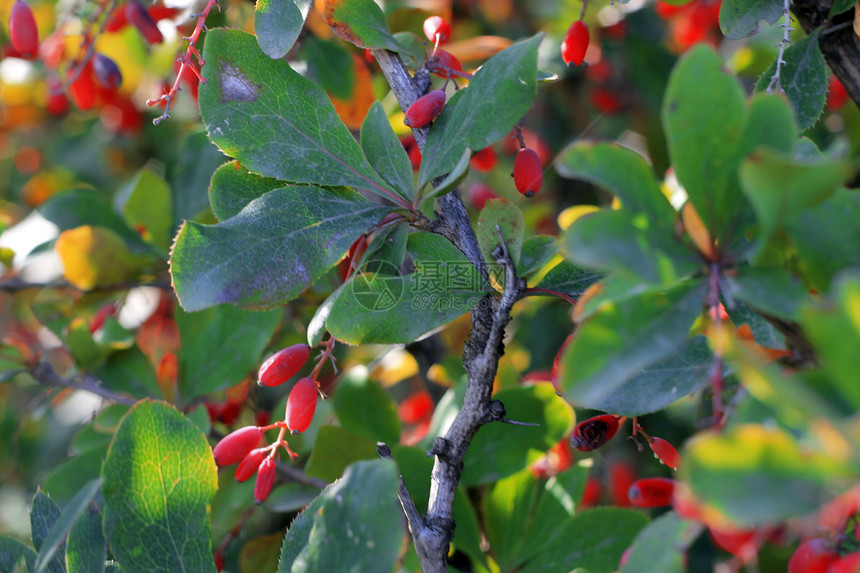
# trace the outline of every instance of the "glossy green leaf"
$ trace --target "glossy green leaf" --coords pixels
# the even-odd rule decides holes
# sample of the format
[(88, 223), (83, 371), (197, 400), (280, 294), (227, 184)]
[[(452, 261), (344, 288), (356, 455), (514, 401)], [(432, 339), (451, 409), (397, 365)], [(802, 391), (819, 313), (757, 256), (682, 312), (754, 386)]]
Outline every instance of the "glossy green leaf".
[(525, 540), (522, 533), (523, 517), (529, 515), (537, 499), (537, 483), (530, 469), (526, 468), (512, 475), (497, 481), (488, 488), (482, 500), (482, 513), (485, 523), (491, 551), (502, 570), (508, 570), (517, 563), (518, 554)]
[(381, 103), (376, 100), (371, 107), (361, 127), (361, 145), (373, 168), (399, 193), (408, 200), (412, 198), (413, 180), (411, 163), (405, 149), (391, 127), (390, 123)]
[(752, 205), (761, 227), (761, 234), (766, 239), (776, 230), (806, 209), (822, 202), (835, 192), (848, 175), (845, 164), (839, 161), (824, 159), (813, 163), (799, 162), (790, 157), (771, 151), (759, 149), (742, 162), (739, 173), (741, 185), (744, 193)]
[(33, 549), (17, 540), (11, 537), (4, 535), (0, 535), (0, 571), (17, 573), (19, 565), (23, 567), (22, 571), (31, 571), (35, 563), (37, 555)]
[(423, 153), (421, 170), (419, 176), (419, 187), (434, 178), (449, 173), (457, 164), (466, 149), (478, 150), (483, 149), (506, 135), (530, 108), (536, 92), (537, 49), (543, 35), (538, 35), (509, 47), (487, 60), (469, 83), (467, 88), (459, 91), (450, 99), (430, 130)]
[(644, 158), (632, 150), (615, 143), (595, 143), (578, 141), (561, 152), (555, 164), (556, 170), (564, 177), (585, 180), (608, 191), (620, 200), (622, 207), (630, 213), (644, 213), (653, 225), (670, 232), (677, 214), (660, 189), (655, 179), (653, 170)]
[[(568, 346), (562, 358), (559, 376), (565, 399), (582, 407), (597, 408), (608, 405), (605, 399), (614, 396), (624, 408), (636, 405), (623, 402), (625, 385), (643, 375), (643, 371), (650, 367), (671, 365), (682, 368), (689, 363), (682, 359), (680, 365), (661, 363), (679, 354), (686, 344), (689, 330), (697, 316), (701, 313), (707, 285), (702, 281), (688, 281), (664, 291), (648, 291), (622, 302), (605, 304), (598, 313), (581, 325), (575, 338)], [(645, 389), (663, 385), (662, 372), (658, 372), (653, 378), (646, 374), (640, 380)], [(670, 402), (685, 394), (687, 390), (680, 390), (676, 395), (669, 386), (663, 388), (671, 393), (660, 398)], [(698, 358), (691, 358), (689, 362), (698, 363)], [(618, 414), (624, 413), (607, 409)]]
[(394, 195), (368, 163), (358, 144), (338, 117), (330, 100), (323, 90), (291, 69), (287, 61), (270, 59), (260, 51), (254, 36), (238, 30), (216, 29), (208, 33), (204, 54), (206, 65), (202, 70), (207, 84), (201, 84), (199, 99), (201, 115), (213, 141), (227, 154), (255, 173), (283, 180), (333, 186), (343, 185), (360, 187), (388, 197)]
[[(355, 61), (352, 54), (346, 45), (334, 38), (326, 40), (310, 35), (302, 39), (302, 47), (299, 58), (306, 60), (307, 70), (303, 75), (316, 83), (332, 96), (342, 100), (348, 100), (352, 98), (356, 82), (356, 70)], [(372, 156), (368, 155), (368, 159), (372, 160)]]
[(726, 37), (732, 39), (740, 39), (754, 34), (759, 31), (759, 21), (763, 20), (767, 23), (772, 24), (783, 15), (783, 0), (724, 0), (721, 6), (719, 18), (720, 28)]
[(673, 512), (667, 512), (649, 524), (635, 538), (627, 564), (621, 569), (619, 573), (650, 573), (658, 571), (662, 573), (685, 573), (687, 560), (686, 551), (701, 532), (703, 525), (682, 519)]
[(326, 425), (321, 427), (311, 451), (311, 455), (305, 468), (305, 472), (308, 476), (315, 477), (331, 482), (341, 477), (347, 466), (354, 462), (362, 460), (370, 460), (378, 458), (375, 442), (363, 436), (358, 435), (337, 426)]
[(193, 219), (209, 208), (209, 187), (213, 172), (221, 166), (227, 159), (216, 146), (212, 144), (204, 130), (200, 130), (189, 134), (183, 141), (179, 153), (177, 164), (172, 171), (168, 179), (172, 188), (174, 224), (174, 229), (179, 226), (184, 219)]
[(585, 292), (586, 289), (603, 277), (602, 274), (589, 269), (584, 269), (576, 266), (566, 261), (562, 261), (548, 272), (538, 284), (537, 287), (546, 289), (555, 290), (573, 296), (578, 296)]
[(44, 480), (44, 489), (54, 499), (61, 503), (67, 503), (88, 483), (100, 476), (102, 463), (107, 454), (108, 443), (71, 456), (56, 467)]
[(739, 151), (739, 156), (745, 156), (759, 147), (764, 147), (786, 154), (796, 154), (795, 148), (798, 143), (797, 134), (799, 130), (790, 104), (782, 95), (767, 93), (760, 93), (752, 96), (749, 101), (749, 113), (747, 121)]
[(459, 159), (443, 179), (428, 192), (423, 189), (421, 194), (416, 198), (415, 203), (418, 204), (438, 195), (443, 195), (454, 190), (465, 178), (468, 175), (471, 162), (472, 153), (470, 148), (466, 147), (463, 151)]
[(319, 495), (320, 490), (313, 486), (296, 483), (285, 483), (274, 488), (269, 496), (264, 502), (267, 509), (274, 512), (292, 512), (300, 510), (313, 501)]
[(710, 48), (700, 45), (688, 51), (672, 71), (663, 102), (662, 117), (673, 167), (678, 180), (688, 193), (689, 198), (711, 234), (719, 239), (726, 239), (728, 232), (732, 231), (730, 223), (737, 213), (742, 198), (735, 172), (739, 158), (736, 151), (743, 135), (746, 115), (745, 93), (737, 80), (723, 68), (723, 59)]
[(397, 51), (401, 48), (394, 38), (386, 22), (383, 12), (373, 0), (327, 0), (324, 15), (326, 21), (338, 37), (361, 48), (385, 48), (393, 51)]
[(122, 215), (126, 223), (130, 228), (138, 230), (145, 239), (166, 255), (169, 248), (173, 230), (173, 222), (172, 207), (173, 201), (171, 188), (163, 178), (155, 173), (150, 169), (145, 167), (138, 171), (132, 180), (122, 188), (118, 192), (114, 199), (115, 206)]
[[(805, 130), (815, 124), (822, 113), (826, 99), (827, 81), (827, 71), (825, 61), (818, 44), (820, 29), (789, 47), (784, 53), (785, 64), (780, 71), (780, 84), (793, 107), (801, 130)], [(763, 91), (767, 89), (776, 70), (776, 60), (760, 78), (756, 86), (756, 91)]]
[(297, 39), (303, 27), (312, 3), (310, 0), (257, 0), (255, 14), (254, 29), (260, 49), (268, 56), (273, 59), (280, 59), (287, 55)]
[(40, 546), (38, 555), (34, 569), (34, 573), (41, 573), (49, 569), (56, 570), (58, 566), (56, 563), (62, 563), (65, 557), (64, 552), (66, 538), (72, 528), (87, 508), (92, 500), (101, 488), (101, 479), (97, 478), (79, 490), (66, 506), (63, 512), (50, 527)]
[[(31, 535), (34, 547), (41, 552), (43, 548), (48, 551), (52, 542), (50, 533), (55, 524), (61, 519), (61, 513), (57, 504), (42, 491), (38, 490), (35, 496), (31, 507), (30, 516)], [(65, 541), (61, 539), (60, 545), (54, 547), (55, 553), (52, 558), (43, 560), (47, 562), (43, 569), (52, 573), (65, 573), (66, 569), (64, 557), (65, 553)]]
[(192, 222), (186, 223), (177, 237), (172, 251), (171, 266), (174, 287), (184, 310), (192, 311), (227, 302), (257, 307), (279, 305), (294, 298), (315, 282), (341, 258), (358, 235), (379, 221), (390, 208), (371, 203), (358, 194), (347, 190), (328, 191), (315, 187), (289, 186), (271, 191), (247, 205), (239, 214), (216, 225), (202, 225)]
[(833, 4), (830, 11), (829, 16), (831, 18), (836, 15), (847, 11), (853, 7), (857, 3), (852, 0), (834, 0)]
[(158, 398), (163, 396), (152, 364), (136, 344), (129, 349), (111, 354), (106, 360), (93, 371), (106, 387), (117, 392), (129, 394), (137, 398), (149, 397)]
[(511, 257), (515, 264), (520, 260), (525, 232), (525, 223), (522, 211), (517, 205), (503, 198), (488, 199), (480, 215), (477, 223), (476, 234), (485, 261), (490, 265), (488, 270), (500, 284), (504, 284), (505, 269), (496, 263), (492, 253), (500, 243), (499, 231), (503, 237)]
[(218, 220), (223, 221), (237, 215), (252, 201), (264, 195), (268, 192), (283, 186), (283, 182), (271, 178), (263, 177), (249, 171), (236, 161), (232, 161), (220, 166), (212, 175), (209, 196), (213, 213)]
[(522, 252), (517, 267), (517, 276), (522, 277), (528, 277), (534, 274), (547, 264), (558, 251), (557, 240), (554, 236), (548, 235), (535, 235), (525, 239), (522, 246)]
[(369, 379), (367, 368), (359, 367), (348, 371), (339, 380), (333, 399), (334, 410), (343, 429), (368, 438), (374, 442), (396, 443), (400, 438), (401, 425), (397, 413), (397, 408), (391, 397), (379, 383)]
[(540, 425), (535, 427), (517, 426), (499, 423), (482, 426), (473, 439), (463, 461), (464, 467), (461, 482), (466, 487), (493, 482), (522, 470), (541, 457), (566, 433), (573, 427), (574, 415), (572, 408), (556, 395), (552, 387), (545, 384), (533, 386), (514, 388), (497, 392), (494, 397), (505, 406), (507, 419)]
[(410, 342), (467, 312), (477, 304), (489, 289), (477, 271), (459, 250), (441, 236), (428, 233), (413, 233), (408, 237), (407, 250), (416, 268), (415, 272), (402, 276), (370, 272), (360, 273), (347, 283), (331, 307), (326, 326), (334, 337), (350, 344)]
[(90, 502), (78, 521), (73, 526), (69, 533), (66, 552), (66, 561), (69, 573), (104, 573), (106, 558), (106, 544), (102, 527), (102, 517), (99, 508), (94, 502)]
[(566, 233), (564, 247), (566, 256), (575, 263), (584, 267), (601, 271), (619, 271), (631, 274), (653, 284), (670, 284), (699, 270), (702, 265), (701, 260), (693, 251), (686, 247), (671, 234), (655, 226), (644, 213), (632, 214), (623, 209), (619, 210), (604, 209), (584, 216), (576, 220)]
[(577, 514), (571, 520), (559, 525), (560, 533), (557, 539), (520, 570), (521, 573), (554, 573), (560, 571), (570, 571), (578, 566), (592, 573), (607, 573), (615, 570), (622, 554), (648, 522), (647, 516), (639, 512), (625, 509), (608, 507), (588, 510)]
[(697, 500), (716, 508), (737, 522), (746, 525), (776, 524), (789, 518), (807, 515), (818, 509), (833, 493), (828, 489), (847, 477), (845, 464), (809, 447), (804, 447), (785, 430), (752, 424), (735, 426), (721, 433), (708, 433), (687, 444), (682, 472)]
[(189, 401), (194, 397), (218, 391), (237, 384), (259, 367), (261, 355), (281, 319), (281, 310), (263, 311), (250, 311), (227, 305), (222, 305), (195, 313), (188, 313), (177, 308), (176, 317), (182, 348), (179, 358), (179, 389), (184, 400)]
[(394, 571), (405, 531), (402, 510), (397, 500), (398, 474), (394, 461), (377, 459), (355, 463), (346, 469), (342, 478), (328, 486), (292, 523), (283, 543), (278, 573), (312, 573), (325, 571), (351, 573)]
[(809, 300), (809, 294), (785, 269), (772, 267), (746, 267), (739, 270), (736, 276), (726, 276), (727, 295), (743, 302), (755, 310), (786, 320), (797, 321), (799, 307)]
[(105, 504), (104, 529), (111, 551), (126, 573), (172, 573), (182, 571), (215, 572), (210, 539), (210, 504), (217, 487), (217, 473), (210, 445), (197, 428), (173, 407), (163, 402), (141, 401), (134, 406), (123, 419), (117, 430), (102, 471)]

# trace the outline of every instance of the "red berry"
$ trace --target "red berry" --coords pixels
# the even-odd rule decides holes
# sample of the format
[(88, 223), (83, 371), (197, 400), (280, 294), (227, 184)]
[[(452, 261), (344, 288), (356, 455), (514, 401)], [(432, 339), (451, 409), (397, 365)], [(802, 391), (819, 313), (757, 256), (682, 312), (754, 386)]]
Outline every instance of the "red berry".
[(703, 510), (700, 504), (694, 497), (688, 486), (682, 483), (678, 483), (675, 488), (672, 503), (673, 508), (678, 515), (685, 519), (693, 521), (702, 521), (703, 514)]
[(242, 482), (246, 481), (257, 472), (261, 464), (268, 454), (270, 450), (266, 448), (256, 448), (247, 454), (240, 462), (235, 473), (235, 478), (237, 482)]
[(220, 414), (222, 409), (221, 405), (215, 402), (205, 402), (204, 405), (210, 418), (210, 422), (213, 424), (219, 420)]
[(292, 378), (306, 363), (310, 356), (310, 348), (307, 344), (301, 343), (283, 349), (270, 356), (261, 366), (258, 372), (258, 384), (261, 386), (267, 386), (271, 387), (280, 385)]
[(315, 410), (318, 394), (318, 389), (316, 384), (313, 379), (306, 377), (300, 379), (293, 388), (290, 393), (288, 399), (285, 412), (285, 421), (292, 434), (296, 434), (306, 431), (312, 421)]
[(425, 35), (430, 42), (436, 43), (438, 38), (438, 43), (441, 44), (447, 42), (451, 34), (451, 28), (449, 23), (439, 16), (431, 16), (426, 19), (423, 24), (423, 30)]
[(598, 448), (614, 436), (618, 429), (618, 417), (614, 415), (605, 414), (592, 417), (577, 424), (571, 434), (570, 441), (572, 446), (580, 451), (590, 451)]
[(267, 456), (260, 465), (257, 474), (254, 490), (254, 495), (255, 503), (260, 504), (266, 499), (271, 491), (276, 475), (276, 468), (274, 458)]
[(126, 19), (136, 27), (149, 44), (157, 44), (163, 42), (163, 36), (158, 28), (156, 23), (141, 3), (136, 0), (132, 0), (125, 6), (125, 13)]
[(541, 162), (536, 152), (530, 148), (522, 148), (518, 153), (515, 159), (514, 164), (513, 174), (515, 185), (519, 192), (527, 197), (532, 197), (539, 191), (542, 184), (543, 175)]
[(436, 118), (441, 112), (444, 106), (446, 98), (444, 90), (438, 89), (430, 92), (416, 100), (407, 110), (405, 114), (404, 124), (413, 128), (419, 128), (428, 124)]
[(602, 495), (602, 487), (599, 480), (595, 478), (589, 477), (586, 482), (583, 495), (580, 501), (580, 508), (590, 507), (596, 505), (599, 501)]
[(463, 68), (461, 62), (454, 56), (445, 50), (437, 49), (433, 55), (427, 60), (427, 66), (432, 73), (446, 78), (450, 76), (452, 70), (462, 72)]
[(233, 424), (239, 417), (244, 401), (234, 400), (228, 399), (222, 406), (220, 410), (219, 419), (224, 424), (229, 425)]
[(421, 391), (404, 400), (398, 407), (398, 416), (405, 424), (416, 424), (431, 416), (435, 406), (433, 401), (429, 394), (425, 391)]
[(228, 465), (239, 462), (257, 446), (263, 436), (262, 430), (255, 426), (246, 426), (235, 431), (222, 438), (214, 448), (213, 452), (215, 459), (217, 465)]
[[(95, 104), (96, 87), (92, 73), (92, 64), (89, 60), (80, 71), (74, 81), (68, 85), (68, 95), (80, 110), (85, 111), (92, 109)], [(70, 78), (74, 73), (74, 67), (69, 69), (69, 74)]]
[(667, 441), (659, 437), (655, 437), (650, 439), (648, 443), (657, 459), (674, 470), (677, 470), (681, 461), (681, 457), (677, 450)]
[(826, 108), (831, 112), (839, 110), (849, 98), (849, 96), (844, 86), (836, 76), (832, 75), (828, 81), (828, 90), (826, 102)]
[(492, 146), (490, 146), (479, 151), (474, 154), (471, 159), (471, 167), (480, 172), (487, 172), (492, 170), (497, 164), (497, 155)]
[(339, 264), (338, 269), (342, 282), (346, 280), (352, 274), (367, 248), (368, 244), (367, 235), (361, 235), (350, 247), (345, 258)]
[(472, 207), (477, 210), (482, 210), (489, 199), (497, 198), (499, 196), (487, 185), (480, 182), (475, 182), (469, 188), (469, 200)]
[(600, 111), (608, 115), (614, 115), (624, 110), (624, 102), (621, 96), (610, 88), (598, 86), (593, 89), (590, 95), (591, 103)]
[(631, 486), (636, 480), (636, 475), (630, 464), (624, 461), (616, 461), (610, 466), (609, 471), (610, 495), (615, 506), (622, 507), (626, 507), (630, 506), (630, 501), (628, 495), (629, 490)]
[(35, 18), (32, 10), (28, 4), (23, 0), (17, 0), (11, 8), (9, 23), (9, 37), (11, 45), (20, 56), (27, 59), (32, 59), (36, 57), (39, 47), (38, 30)]
[(117, 32), (128, 26), (128, 19), (126, 13), (125, 6), (116, 6), (110, 13), (105, 24), (105, 31), (110, 32)]
[(830, 546), (827, 540), (820, 538), (813, 538), (802, 542), (794, 552), (789, 560), (787, 569), (788, 573), (827, 573), (828, 567), (837, 561), (840, 556)]
[(832, 563), (826, 573), (856, 573), (860, 572), (860, 553), (854, 553), (841, 557)]
[(213, 560), (217, 571), (222, 571), (224, 567), (226, 562), (225, 558), (223, 554), (220, 550), (216, 550), (213, 554)]
[(628, 492), (628, 496), (631, 503), (635, 506), (643, 508), (648, 508), (666, 506), (671, 505), (676, 482), (674, 480), (666, 478), (645, 478), (637, 481), (632, 484)]
[(116, 90), (122, 83), (122, 75), (117, 64), (111, 58), (99, 53), (95, 53), (92, 60), (93, 66), (93, 72), (98, 83), (103, 87), (110, 90)]
[(572, 23), (566, 33), (561, 44), (561, 53), (563, 61), (569, 66), (573, 65), (577, 66), (583, 63), (589, 43), (590, 37), (588, 27), (581, 19)]
[(710, 527), (709, 531), (712, 538), (717, 545), (729, 553), (744, 560), (751, 559), (758, 551), (760, 540), (755, 529), (722, 529)]

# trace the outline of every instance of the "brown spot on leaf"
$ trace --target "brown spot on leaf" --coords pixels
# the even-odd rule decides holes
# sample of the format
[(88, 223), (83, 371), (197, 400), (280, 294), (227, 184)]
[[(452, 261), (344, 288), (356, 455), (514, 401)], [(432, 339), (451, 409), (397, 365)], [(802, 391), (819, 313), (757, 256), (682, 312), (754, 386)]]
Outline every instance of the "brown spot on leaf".
[(325, 8), (323, 13), (324, 19), (338, 37), (348, 42), (355, 44), (360, 47), (364, 46), (359, 39), (354, 33), (349, 25), (344, 22), (336, 20), (335, 13), (337, 9), (343, 2), (343, 0), (326, 0)]
[(239, 68), (232, 64), (224, 62), (219, 72), (219, 78), (222, 92), (221, 103), (227, 103), (235, 101), (244, 102), (256, 101), (263, 86), (254, 83), (249, 80)]

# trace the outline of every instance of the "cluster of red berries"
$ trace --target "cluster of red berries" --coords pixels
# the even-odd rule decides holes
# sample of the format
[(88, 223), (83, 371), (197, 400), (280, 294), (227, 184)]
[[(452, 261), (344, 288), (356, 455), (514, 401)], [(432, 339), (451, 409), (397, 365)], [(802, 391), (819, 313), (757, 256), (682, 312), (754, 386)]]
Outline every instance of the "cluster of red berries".
[[(276, 478), (276, 461), (278, 449), (282, 447), (293, 460), (298, 456), (284, 439), (287, 431), (295, 435), (307, 430), (314, 416), (319, 390), (316, 381), (310, 377), (303, 377), (294, 386), (289, 394), (285, 410), (284, 420), (262, 426), (247, 426), (237, 429), (220, 440), (213, 449), (216, 464), (221, 466), (239, 463), (234, 476), (237, 481), (244, 482), (256, 474), (254, 493), (255, 502), (259, 504), (268, 497)], [(262, 386), (272, 387), (282, 384), (297, 374), (306, 363), (310, 355), (310, 347), (305, 344), (297, 344), (278, 351), (265, 361), (258, 372), (258, 383)], [(279, 434), (275, 441), (265, 446), (259, 447), (265, 431), (279, 429)]]
[(661, 1), (657, 2), (655, 8), (658, 16), (667, 21), (669, 27), (670, 47), (676, 51), (683, 52), (696, 43), (704, 42), (714, 46), (718, 45), (722, 37), (719, 25), (719, 15), (721, 7), (721, 0), (694, 0), (683, 5), (676, 5)]

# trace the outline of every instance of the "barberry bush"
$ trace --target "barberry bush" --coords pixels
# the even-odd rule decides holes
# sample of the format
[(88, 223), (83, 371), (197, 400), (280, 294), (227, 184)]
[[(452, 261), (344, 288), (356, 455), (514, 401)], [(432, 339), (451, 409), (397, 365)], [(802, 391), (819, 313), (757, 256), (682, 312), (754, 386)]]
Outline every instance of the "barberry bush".
[(775, 571), (836, 573), (860, 570), (860, 197), (857, 193), (860, 150), (860, 7), (853, 0), (471, 1), (276, 0), (149, 4), (135, 0), (44, 1), (2, 0), (0, 147), (0, 390), (0, 573), (37, 572), (623, 572)]

